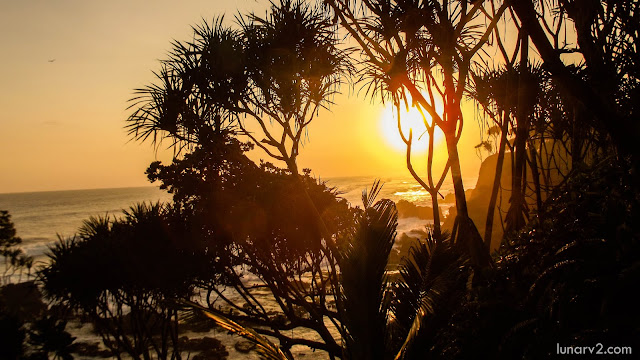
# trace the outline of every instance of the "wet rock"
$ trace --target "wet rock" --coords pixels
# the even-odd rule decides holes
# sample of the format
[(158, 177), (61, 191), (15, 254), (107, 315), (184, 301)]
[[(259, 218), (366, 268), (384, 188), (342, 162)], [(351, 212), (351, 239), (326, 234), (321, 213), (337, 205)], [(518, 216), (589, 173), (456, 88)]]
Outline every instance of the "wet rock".
[(241, 353), (247, 353), (255, 349), (256, 348), (256, 344), (250, 341), (244, 340), (243, 340), (236, 342), (234, 345), (235, 350)]
[(202, 353), (197, 354), (192, 357), (193, 360), (223, 360), (227, 359), (228, 355), (228, 353), (226, 350), (222, 351), (214, 350), (207, 350), (205, 351), (200, 352)]
[(210, 351), (216, 351), (227, 355), (229, 354), (224, 346), (220, 340), (207, 336), (202, 338), (194, 339), (190, 339), (184, 336), (179, 339), (180, 346), (183, 350), (192, 351), (192, 352), (199, 351), (205, 352)]
[(181, 330), (185, 331), (189, 331), (201, 333), (206, 333), (217, 327), (217, 326), (213, 320), (203, 317), (198, 316), (190, 318), (181, 325)]
[(112, 356), (112, 352), (107, 349), (101, 349), (98, 342), (75, 342), (72, 348), (72, 352), (78, 355), (83, 356), (95, 358), (99, 357), (102, 358), (108, 358)]
[[(402, 199), (397, 202), (396, 205), (398, 212), (399, 217), (404, 218), (410, 217), (414, 217), (425, 220), (433, 220), (433, 208), (426, 206), (419, 206), (412, 203), (406, 200)], [(442, 217), (441, 209), (440, 211), (440, 216)]]

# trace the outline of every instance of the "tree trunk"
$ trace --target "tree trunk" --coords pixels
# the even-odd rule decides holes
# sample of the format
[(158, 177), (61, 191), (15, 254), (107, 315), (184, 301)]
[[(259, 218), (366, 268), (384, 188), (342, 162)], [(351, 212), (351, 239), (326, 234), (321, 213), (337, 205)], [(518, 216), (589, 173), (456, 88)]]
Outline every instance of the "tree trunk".
[(481, 237), (475, 225), (470, 217), (469, 217), (461, 172), (455, 129), (452, 131), (446, 131), (445, 136), (449, 158), (451, 165), (451, 173), (453, 182), (457, 213), (452, 239), (453, 243), (464, 243), (471, 258), (472, 263), (480, 267), (484, 267), (490, 264), (490, 258), (489, 253), (485, 248)]
[(525, 74), (528, 69), (528, 47), (529, 45), (527, 33), (523, 30), (521, 34), (521, 54), (519, 70), (518, 102), (516, 118), (517, 123), (515, 144), (515, 165), (512, 172), (512, 190), (509, 209), (507, 215), (507, 224), (506, 228), (507, 232), (518, 231), (525, 225), (525, 217), (526, 207), (523, 190), (523, 184), (526, 179), (523, 180), (524, 168), (526, 161), (526, 144), (529, 133), (529, 109), (524, 105), (528, 102), (524, 97), (527, 92), (525, 88), (526, 84)]
[(440, 216), (439, 212), (438, 197), (437, 199), (438, 193), (436, 189), (435, 193), (431, 193), (432, 206), (433, 212), (433, 219), (434, 223), (433, 228), (433, 234), (434, 238), (439, 239), (441, 239), (441, 231)]
[(488, 251), (490, 251), (491, 245), (493, 225), (494, 214), (497, 200), (497, 196), (500, 189), (501, 179), (505, 152), (507, 139), (508, 123), (507, 112), (503, 112), (503, 122), (501, 130), (501, 138), (497, 157), (495, 175), (487, 215), (485, 226), (485, 231), (484, 244)]
[[(536, 211), (538, 218), (541, 218), (543, 205), (541, 185), (540, 180), (539, 167), (537, 161), (537, 152), (533, 141), (530, 145), (530, 165), (533, 182), (536, 195)], [(540, 146), (545, 146), (542, 142)]]

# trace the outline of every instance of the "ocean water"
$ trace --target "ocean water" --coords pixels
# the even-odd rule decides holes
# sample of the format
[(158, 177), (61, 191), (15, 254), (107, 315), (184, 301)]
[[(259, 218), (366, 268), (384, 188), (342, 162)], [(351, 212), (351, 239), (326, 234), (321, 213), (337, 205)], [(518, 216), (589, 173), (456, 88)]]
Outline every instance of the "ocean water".
[(92, 216), (119, 215), (122, 209), (126, 209), (137, 202), (143, 202), (170, 201), (171, 195), (154, 187), (147, 187), (56, 191), (0, 194), (0, 210), (8, 210), (17, 231), (17, 235), (22, 239), (22, 249), (28, 254), (35, 257), (36, 263), (46, 260), (45, 254), (49, 246), (57, 240), (58, 236), (67, 237), (73, 236), (86, 219)]
[[(57, 240), (58, 236), (66, 237), (73, 236), (86, 219), (92, 216), (118, 216), (132, 205), (139, 202), (171, 201), (171, 195), (153, 186), (146, 187), (78, 190), (0, 194), (0, 210), (9, 210), (19, 237), (23, 239), (22, 248), (27, 254), (34, 256), (37, 262), (46, 261), (46, 250)], [(412, 178), (379, 178), (383, 185), (377, 199), (387, 198), (396, 201), (403, 199), (418, 205), (429, 206), (431, 201), (428, 194)], [(341, 196), (350, 202), (352, 206), (362, 206), (362, 191), (371, 188), (376, 178), (370, 177), (334, 177), (320, 179), (336, 189)], [(430, 222), (414, 218), (406, 218), (399, 221), (398, 234), (406, 233), (415, 230), (423, 230)], [(451, 191), (452, 187), (445, 183), (441, 192), (444, 196)], [(475, 179), (466, 179), (465, 184), (475, 184)], [(440, 203), (445, 210), (453, 203)]]

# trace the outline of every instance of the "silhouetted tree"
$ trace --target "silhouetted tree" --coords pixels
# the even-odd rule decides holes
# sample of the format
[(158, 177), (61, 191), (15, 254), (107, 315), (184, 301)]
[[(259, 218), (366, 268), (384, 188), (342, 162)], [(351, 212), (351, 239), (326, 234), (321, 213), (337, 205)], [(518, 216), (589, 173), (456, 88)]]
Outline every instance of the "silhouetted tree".
[[(546, 67), (564, 93), (593, 115), (597, 127), (604, 129), (611, 137), (623, 156), (630, 156), (634, 159), (634, 167), (637, 166), (637, 154), (635, 140), (640, 134), (640, 122), (637, 109), (640, 67), (637, 44), (640, 29), (637, 20), (639, 10), (637, 2), (631, 0), (617, 1), (603, 1), (593, 0), (582, 2), (563, 0), (550, 2), (548, 6), (542, 2), (518, 0), (510, 4), (521, 23), (523, 28), (527, 30)], [(584, 60), (585, 77), (576, 77), (560, 55), (567, 52), (577, 52)], [(564, 29), (570, 19), (577, 35), (576, 48), (567, 48), (573, 41), (563, 41)], [(549, 18), (558, 26), (554, 27), (548, 25)]]
[[(522, 227), (532, 216), (544, 216), (545, 203), (557, 187), (567, 180), (572, 173), (593, 165), (605, 157), (612, 144), (602, 140), (603, 134), (588, 124), (580, 124), (589, 115), (584, 113), (565, 95), (559, 90), (555, 82), (544, 69), (535, 65), (527, 65), (524, 75), (519, 65), (502, 68), (475, 76), (471, 96), (482, 107), (486, 117), (501, 133), (501, 138), (493, 187), (489, 204), (485, 232), (485, 245), (489, 246), (492, 232), (493, 216), (499, 191), (506, 190), (510, 193), (510, 205), (506, 215), (507, 225), (505, 229), (507, 233), (515, 231)], [(504, 169), (502, 165), (507, 149), (510, 161), (506, 174), (510, 174), (512, 182), (510, 187), (500, 183)], [(518, 152), (521, 158), (518, 162)]]
[[(248, 119), (238, 122), (246, 134), (258, 146), (273, 158), (284, 162), (293, 174), (298, 174), (297, 157), (306, 136), (307, 127), (322, 108), (328, 107), (341, 82), (341, 78), (350, 70), (346, 52), (337, 47), (339, 39), (331, 20), (318, 5), (310, 5), (300, 1), (285, 0), (272, 7), (272, 11), (264, 18), (253, 14), (239, 18), (245, 50), (248, 85), (246, 96), (241, 100), (243, 112)], [(253, 122), (260, 126), (255, 134), (248, 127)]]
[[(476, 265), (485, 266), (491, 261), (488, 252), (482, 245), (482, 240), (468, 213), (457, 145), (462, 130), (463, 116), (461, 109), (463, 96), (473, 62), (476, 61), (507, 6), (503, 3), (485, 25), (477, 25), (476, 17), (490, 14), (491, 10), (485, 9), (483, 0), (471, 4), (466, 1), (392, 1), (388, 0), (374, 1), (366, 0), (356, 5), (346, 1), (327, 1), (342, 25), (359, 45), (365, 64), (365, 71), (371, 78), (373, 89), (383, 92), (392, 98), (401, 99), (405, 104), (410, 103), (429, 114), (434, 125), (426, 126), (432, 139), (433, 126), (439, 127), (445, 135), (456, 201), (457, 215), (453, 233), (453, 240), (463, 243)], [(444, 106), (442, 112), (437, 109), (436, 96)], [(430, 182), (427, 191), (439, 188)], [(354, 9), (362, 9), (361, 15)]]
[(494, 218), (498, 196), (501, 189), (501, 181), (505, 154), (508, 144), (508, 136), (514, 108), (516, 102), (514, 98), (516, 85), (516, 80), (513, 75), (514, 71), (505, 69), (499, 69), (494, 71), (489, 71), (484, 74), (475, 77), (474, 81), (474, 85), (470, 95), (483, 109), (486, 116), (491, 119), (490, 125), (494, 125), (489, 129), (497, 129), (500, 134), (500, 141), (497, 147), (497, 156), (495, 173), (486, 217), (484, 241), (485, 246), (490, 249), (492, 241)]
[[(185, 210), (189, 231), (199, 235), (201, 246), (225, 259), (216, 270), (224, 274), (200, 285), (218, 298), (216, 305), (211, 298), (209, 306), (223, 305), (238, 312), (231, 320), (249, 320), (263, 326), (259, 331), (278, 338), (285, 350), (298, 343), (326, 350), (333, 355), (341, 354), (338, 342), (325, 323), (326, 317), (336, 324), (337, 314), (327, 305), (340, 290), (335, 252), (337, 235), (347, 227), (354, 215), (344, 202), (337, 202), (335, 192), (311, 178), (307, 172), (300, 174), (296, 160), (308, 127), (320, 109), (328, 105), (344, 71), (348, 70), (345, 53), (336, 46), (338, 40), (332, 22), (319, 8), (298, 0), (273, 3), (267, 17), (238, 15), (238, 28), (224, 27), (221, 18), (195, 28), (193, 42), (175, 42), (171, 56), (157, 75), (158, 83), (136, 91), (128, 127), (131, 135), (138, 140), (150, 140), (157, 145), (163, 140), (169, 140), (178, 157), (171, 165), (152, 164), (147, 173), (151, 180), (158, 180), (173, 193), (176, 205)], [(274, 159), (286, 163), (288, 172), (267, 163), (258, 167), (243, 154), (252, 146), (258, 146)], [(287, 320), (276, 319), (265, 310), (264, 301), (253, 294), (268, 289)], [(311, 341), (283, 332), (301, 327), (310, 328), (318, 333), (323, 342)], [(248, 274), (256, 275), (261, 285), (254, 286), (245, 280)], [(232, 289), (236, 297), (225, 297), (224, 287)], [(253, 143), (244, 145), (237, 139), (245, 135)]]
[(7, 282), (10, 276), (14, 275), (17, 271), (21, 272), (23, 268), (26, 268), (29, 273), (33, 264), (33, 258), (25, 254), (23, 250), (18, 247), (22, 242), (21, 238), (16, 236), (16, 231), (9, 212), (5, 210), (0, 210), (0, 254), (4, 259), (4, 272), (0, 280)]
[(46, 297), (87, 314), (106, 345), (116, 357), (120, 357), (120, 352), (125, 352), (135, 359), (148, 359), (152, 356), (162, 359), (180, 358), (177, 311), (168, 301), (177, 297), (188, 297), (192, 295), (195, 281), (201, 276), (208, 278), (201, 270), (207, 270), (214, 259), (209, 259), (206, 254), (192, 252), (187, 246), (189, 233), (183, 232), (170, 208), (156, 204), (139, 204), (124, 212), (124, 218), (119, 219), (106, 217), (92, 218), (84, 223), (77, 237), (62, 239), (51, 248), (48, 255), (52, 263), (38, 272)]

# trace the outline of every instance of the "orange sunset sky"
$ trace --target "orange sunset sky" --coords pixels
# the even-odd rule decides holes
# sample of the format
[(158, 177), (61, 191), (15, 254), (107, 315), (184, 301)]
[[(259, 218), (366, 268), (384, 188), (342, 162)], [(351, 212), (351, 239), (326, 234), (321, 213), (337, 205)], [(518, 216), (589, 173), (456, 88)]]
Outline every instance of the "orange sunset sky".
[[(232, 24), (235, 13), (251, 11), (263, 14), (269, 2), (260, 0), (218, 1), (191, 0), (179, 1), (133, 1), (27, 0), (0, 2), (0, 80), (0, 193), (13, 192), (139, 186), (149, 185), (143, 172), (154, 159), (169, 161), (172, 153), (163, 150), (156, 154), (150, 144), (130, 141), (123, 126), (130, 111), (126, 110), (134, 89), (153, 81), (152, 71), (159, 68), (158, 60), (165, 58), (173, 40), (190, 40), (192, 33), (190, 26), (225, 13), (227, 23)], [(405, 154), (398, 144), (397, 130), (388, 109), (359, 91), (360, 84), (353, 88), (343, 87), (343, 94), (336, 96), (330, 112), (322, 111), (309, 128), (309, 138), (301, 152), (298, 166), (312, 168), (314, 175), (322, 177), (367, 175), (379, 177), (410, 176), (405, 166)], [(480, 131), (473, 106), (468, 104), (465, 114), (465, 127), (460, 145), (463, 177), (475, 177), (481, 164), (473, 145), (480, 143)], [(444, 163), (446, 152), (441, 141), (435, 163)], [(255, 150), (252, 159), (266, 158), (265, 154)], [(416, 157), (416, 169), (426, 162)]]

